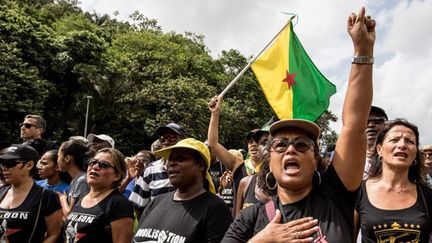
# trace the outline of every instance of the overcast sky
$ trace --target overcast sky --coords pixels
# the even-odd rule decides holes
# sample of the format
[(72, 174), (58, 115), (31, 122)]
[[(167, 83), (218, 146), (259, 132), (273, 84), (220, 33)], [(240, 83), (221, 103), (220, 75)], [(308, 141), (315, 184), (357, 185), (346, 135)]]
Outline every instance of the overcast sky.
[[(343, 100), (345, 94), (351, 59), (353, 53), (351, 41), (346, 31), (346, 19), (351, 12), (357, 12), (360, 6), (365, 6), (367, 11), (377, 22), (377, 39), (375, 47), (374, 82), (374, 104), (385, 109), (390, 119), (401, 117), (405, 118), (419, 126), (421, 137), (421, 146), (432, 143), (432, 67), (432, 33), (429, 29), (431, 25), (432, 1), (402, 1), (391, 0), (387, 1), (331, 0), (250, 0), (244, 1), (234, 0), (82, 0), (80, 6), (86, 11), (112, 15), (115, 11), (119, 11), (118, 19), (127, 20), (129, 15), (137, 10), (149, 18), (156, 19), (164, 32), (174, 31), (180, 33), (188, 31), (205, 36), (205, 42), (214, 57), (218, 56), (222, 50), (237, 49), (247, 57), (256, 55), (287, 21), (288, 16), (281, 12), (296, 13), (299, 17), (294, 29), (307, 52), (323, 74), (337, 86), (337, 94), (331, 98), (330, 110), (340, 117)], [(333, 125), (339, 131), (340, 123)]]

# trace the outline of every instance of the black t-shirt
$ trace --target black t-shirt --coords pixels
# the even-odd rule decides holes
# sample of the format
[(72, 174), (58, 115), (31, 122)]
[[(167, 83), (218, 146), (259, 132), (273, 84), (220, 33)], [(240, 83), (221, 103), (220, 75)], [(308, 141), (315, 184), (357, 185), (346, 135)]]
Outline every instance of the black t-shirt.
[(234, 198), (233, 202), (234, 208), (233, 206), (232, 214), (234, 215), (237, 213), (235, 212), (236, 198), (238, 189), (241, 179), (247, 176), (247, 174), (246, 167), (244, 163), (241, 163), (236, 169), (233, 174), (233, 188), (232, 186)]
[[(28, 242), (35, 225), (36, 226), (31, 242), (41, 242), (45, 239), (45, 235), (47, 228), (45, 221), (45, 217), (50, 215), (61, 208), (58, 196), (52, 190), (45, 190), (41, 187), (35, 184), (34, 183), (23, 203), (16, 208), (8, 209), (0, 208), (0, 242)], [(39, 207), (40, 199), (41, 201), (41, 206), (37, 223), (35, 224)], [(3, 192), (11, 187), (5, 187), (0, 189), (0, 194), (5, 193)]]
[[(353, 215), (356, 197), (356, 192), (351, 192), (347, 191), (337, 174), (331, 164), (323, 176), (321, 185), (314, 187), (309, 195), (297, 202), (291, 204), (283, 205), (283, 211), (288, 221), (310, 216), (319, 220), (319, 226), (322, 234), (327, 242), (337, 243), (338, 242), (352, 242), (353, 234)], [(240, 215), (231, 225), (222, 242), (246, 242), (265, 227), (269, 222), (265, 208), (265, 203), (258, 203), (241, 211)], [(275, 203), (278, 198), (273, 198)], [(314, 237), (318, 237), (317, 233)]]
[(42, 139), (36, 139), (26, 142), (22, 143), (32, 147), (38, 152), (39, 158), (42, 157), (45, 152), (51, 150), (60, 148), (59, 147), (57, 141), (49, 141)]
[(130, 203), (123, 195), (116, 190), (115, 190), (95, 206), (88, 208), (84, 208), (81, 206), (81, 202), (84, 196), (80, 197), (69, 215), (68, 215), (64, 225), (66, 236), (66, 242), (71, 243), (77, 242), (82, 243), (88, 242), (92, 243), (101, 242), (112, 242), (112, 232), (110, 223), (121, 218), (134, 218), (132, 205)]
[(225, 169), (223, 165), (220, 161), (218, 161), (209, 166), (209, 172), (216, 190), (218, 189), (220, 184), (219, 179), (222, 175), (225, 170)]
[(190, 200), (184, 201), (177, 201), (173, 199), (174, 191), (161, 195), (152, 200), (146, 208), (140, 221), (138, 229), (134, 237), (134, 242), (156, 242), (160, 243), (169, 242), (181, 242), (185, 243), (200, 242), (220, 242), (224, 234), (232, 221), (232, 217), (226, 204), (218, 197), (208, 192), (206, 192)]
[[(374, 207), (370, 202), (367, 195), (365, 182), (363, 182), (359, 195), (358, 194), (357, 210), (359, 214), (360, 225), (362, 237), (362, 242), (429, 242), (429, 237), (432, 227), (431, 221), (426, 210), (432, 206), (432, 201), (430, 197), (432, 189), (425, 187), (422, 190), (418, 185), (417, 190), (417, 199), (414, 205), (405, 209), (395, 210), (385, 210)], [(424, 193), (427, 189), (430, 192)]]
[(250, 180), (246, 190), (245, 195), (244, 201), (242, 209), (246, 208), (255, 204), (259, 202), (255, 194), (255, 189), (257, 176), (255, 173)]

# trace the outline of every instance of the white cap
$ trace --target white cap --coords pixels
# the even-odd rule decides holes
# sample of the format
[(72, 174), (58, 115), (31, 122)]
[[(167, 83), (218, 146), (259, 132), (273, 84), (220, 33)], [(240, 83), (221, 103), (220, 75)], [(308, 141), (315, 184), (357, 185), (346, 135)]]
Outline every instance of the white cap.
[(114, 140), (109, 136), (104, 134), (97, 135), (93, 134), (89, 134), (87, 137), (88, 140), (90, 144), (91, 143), (92, 143), (95, 137), (96, 138), (97, 138), (104, 141), (108, 142), (111, 146), (113, 148), (114, 148), (114, 144), (115, 144)]

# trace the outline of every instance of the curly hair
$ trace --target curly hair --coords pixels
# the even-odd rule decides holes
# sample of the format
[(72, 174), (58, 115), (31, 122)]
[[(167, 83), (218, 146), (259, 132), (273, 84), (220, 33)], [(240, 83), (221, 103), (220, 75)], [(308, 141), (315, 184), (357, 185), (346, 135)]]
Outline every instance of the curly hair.
[[(275, 196), (277, 193), (277, 182), (275, 178), (272, 173), (270, 173), (270, 166), (269, 167), (270, 157), (270, 152), (271, 146), (270, 146), (274, 139), (274, 137), (270, 136), (261, 158), (262, 164), (258, 177), (257, 182), (258, 186), (266, 195), (271, 196)], [(322, 161), (323, 159), (320, 153), (319, 144), (314, 143), (314, 157), (318, 167), (317, 170), (319, 173), (323, 173), (325, 169), (322, 165)], [(319, 180), (316, 173), (314, 173), (313, 184), (318, 186)], [(269, 173), (269, 176), (266, 175)], [(273, 187), (274, 184), (274, 189)]]
[(367, 179), (372, 179), (381, 177), (382, 173), (382, 164), (381, 159), (377, 151), (377, 145), (382, 145), (386, 135), (393, 127), (398, 126), (403, 126), (410, 129), (415, 134), (416, 140), (416, 154), (415, 161), (409, 169), (408, 175), (408, 179), (412, 182), (421, 185), (427, 186), (427, 170), (421, 155), (421, 151), (419, 148), (419, 131), (417, 126), (409, 122), (405, 119), (401, 118), (397, 118), (397, 119), (387, 122), (384, 127), (381, 131), (377, 138), (374, 150), (374, 160), (372, 161), (368, 177)]

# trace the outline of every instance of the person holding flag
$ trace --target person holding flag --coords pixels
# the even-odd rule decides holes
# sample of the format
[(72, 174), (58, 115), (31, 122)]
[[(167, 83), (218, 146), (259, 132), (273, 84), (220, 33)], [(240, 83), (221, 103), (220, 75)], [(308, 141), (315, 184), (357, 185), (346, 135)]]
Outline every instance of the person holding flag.
[[(319, 100), (304, 107), (298, 112), (291, 112), (294, 116), (279, 121), (271, 125), (269, 141), (266, 149), (260, 174), (258, 179), (263, 190), (274, 197), (269, 203), (259, 203), (244, 209), (231, 225), (222, 242), (352, 242), (354, 229), (353, 222), (353, 215), (357, 191), (361, 184), (366, 152), (366, 136), (365, 131), (372, 100), (372, 76), (373, 52), (375, 40), (375, 21), (365, 14), (365, 9), (363, 6), (357, 14), (352, 13), (349, 17), (347, 23), (347, 29), (354, 46), (354, 52), (348, 86), (343, 108), (342, 119), (343, 123), (336, 146), (333, 161), (325, 172), (320, 173), (319, 167), (321, 159), (319, 144), (320, 129), (313, 121), (315, 112), (309, 112), (322, 104)], [(283, 82), (290, 84), (290, 89), (303, 82), (299, 74), (291, 72)], [(285, 46), (291, 48), (293, 39), (292, 24), (286, 25), (287, 31), (282, 31), (281, 34), (289, 34), (284, 38), (290, 42)], [(294, 63), (290, 55), (289, 64)], [(298, 108), (293, 100), (294, 109)], [(304, 69), (300, 72), (310, 72)], [(320, 106), (326, 109), (325, 105)]]

